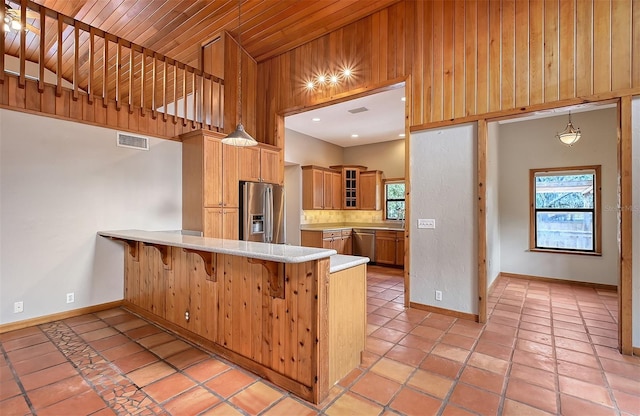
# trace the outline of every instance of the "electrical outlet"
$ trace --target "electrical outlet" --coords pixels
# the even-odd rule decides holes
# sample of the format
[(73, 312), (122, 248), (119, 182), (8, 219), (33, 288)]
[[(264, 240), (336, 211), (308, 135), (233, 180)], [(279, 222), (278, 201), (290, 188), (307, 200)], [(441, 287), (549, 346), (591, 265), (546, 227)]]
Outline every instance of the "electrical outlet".
[(443, 297), (442, 291), (436, 290), (435, 293), (435, 300), (438, 301), (442, 301), (442, 295)]
[(435, 219), (418, 219), (418, 228), (421, 229), (435, 229)]
[(75, 300), (74, 292), (71, 292), (66, 294), (66, 303), (73, 303)]
[(14, 313), (22, 313), (24, 309), (23, 305), (23, 301), (19, 301), (14, 303)]

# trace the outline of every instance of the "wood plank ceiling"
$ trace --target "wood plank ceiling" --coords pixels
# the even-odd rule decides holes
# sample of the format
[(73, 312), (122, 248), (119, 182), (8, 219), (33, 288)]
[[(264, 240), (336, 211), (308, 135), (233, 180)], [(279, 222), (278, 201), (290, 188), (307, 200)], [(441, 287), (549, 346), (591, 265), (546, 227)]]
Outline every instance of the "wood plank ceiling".
[[(241, 11), (240, 28), (242, 45), (253, 58), (259, 62), (280, 54), (353, 22), (399, 1), (395, 0), (219, 0), (209, 1), (181, 0), (35, 0), (36, 3), (131, 42), (195, 67), (199, 66), (198, 60), (201, 45), (225, 29), (234, 36), (238, 35), (239, 7)], [(34, 20), (33, 25), (37, 27), (38, 22)]]

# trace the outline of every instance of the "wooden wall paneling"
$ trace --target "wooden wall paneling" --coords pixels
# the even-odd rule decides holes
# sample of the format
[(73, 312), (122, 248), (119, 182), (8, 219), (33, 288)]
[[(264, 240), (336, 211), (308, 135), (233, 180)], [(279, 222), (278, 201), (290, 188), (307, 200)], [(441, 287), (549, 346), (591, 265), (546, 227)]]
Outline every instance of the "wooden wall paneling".
[(544, 77), (545, 73), (544, 54), (544, 12), (545, 4), (544, 0), (529, 0), (529, 43), (528, 47), (529, 51), (529, 105), (544, 103)]
[[(454, 97), (453, 106), (453, 115), (455, 118), (465, 116), (466, 110), (466, 35), (467, 5), (465, 0), (456, 0), (454, 4), (454, 16), (453, 37), (454, 59), (453, 86), (453, 93)], [(468, 4), (470, 9), (472, 4)]]
[[(612, 74), (611, 61), (612, 56), (611, 51), (612, 47), (611, 43), (612, 39), (611, 3), (607, 1), (601, 1), (595, 0), (593, 3), (593, 14), (594, 18), (593, 25), (593, 79), (593, 93), (600, 93), (610, 91)], [(620, 64), (616, 61), (616, 65)]]
[(640, 57), (637, 56), (638, 52), (638, 45), (640, 45), (640, 5), (636, 2), (632, 2), (632, 37), (631, 41), (632, 49), (632, 86), (635, 87), (640, 87)]
[(501, 42), (500, 46), (502, 50), (500, 82), (501, 88), (501, 109), (509, 108), (513, 108), (515, 104), (515, 91), (516, 87), (515, 82), (515, 65), (516, 61), (515, 36), (516, 29), (515, 24), (515, 4), (516, 0), (504, 0), (502, 3), (502, 27)]
[(559, 62), (559, 77), (560, 81), (559, 88), (559, 99), (567, 99), (575, 96), (576, 72), (574, 47), (575, 49), (575, 40), (574, 36), (575, 30), (574, 20), (575, 12), (575, 2), (561, 1), (559, 5)]
[(477, 61), (476, 84), (474, 91), (476, 104), (475, 111), (471, 114), (475, 114), (487, 112), (489, 107), (489, 84), (489, 64), (490, 60), (489, 55), (490, 40), (489, 35), (489, 0), (477, 0)]
[[(632, 48), (632, 21), (633, 13), (632, 0), (616, 0), (611, 3), (611, 59), (610, 63), (612, 71), (611, 89), (616, 90), (621, 90), (631, 88)], [(636, 7), (640, 7), (636, 2)]]
[(559, 59), (558, 55), (559, 51), (558, 11), (558, 0), (545, 0), (545, 16), (544, 49), (545, 53), (544, 55), (545, 75), (544, 79), (545, 83), (544, 102), (551, 102), (559, 100), (559, 74), (558, 70), (559, 64)]
[(462, 81), (464, 87), (465, 95), (463, 111), (458, 114), (464, 116), (472, 114), (476, 114), (476, 100), (478, 96), (478, 79), (479, 66), (478, 61), (482, 46), (479, 41), (478, 18), (478, 0), (471, 0), (466, 2), (465, 11), (465, 62), (464, 77)]
[(263, 300), (268, 299), (264, 297), (264, 292), (269, 292), (268, 287), (269, 278), (267, 269), (264, 267), (260, 267), (260, 272), (253, 276), (249, 286), (250, 296), (252, 300), (249, 310), (250, 322), (250, 329), (251, 337), (249, 341), (251, 353), (249, 358), (259, 362), (264, 362), (263, 350), (264, 340), (263, 326), (265, 321), (271, 322)]
[(23, 88), (19, 88), (18, 81), (17, 77), (9, 77), (7, 82), (8, 90), (8, 105), (12, 107), (20, 108), (24, 108), (25, 96), (25, 91)]
[(593, 33), (592, 29), (593, 21), (593, 3), (589, 1), (576, 1), (576, 35), (575, 51), (576, 57), (575, 69), (576, 71), (576, 96), (583, 96), (589, 95), (594, 92), (593, 85), (593, 45)]
[[(304, 302), (305, 298), (303, 297), (304, 291), (300, 292), (299, 283), (299, 277), (304, 276), (298, 268), (293, 265), (286, 265), (286, 277), (285, 281), (289, 283), (288, 287), (285, 291), (285, 307), (287, 319), (286, 339), (295, 340), (297, 342), (286, 342), (284, 350), (284, 368), (285, 374), (289, 374), (298, 375), (298, 355), (299, 333), (299, 320), (303, 311), (298, 312), (299, 304)], [(290, 290), (291, 285), (297, 286), (294, 290)]]
[(83, 108), (84, 94), (78, 96), (77, 100), (73, 98), (73, 92), (70, 92), (69, 113), (69, 118), (72, 120), (82, 120)]
[(433, 2), (433, 28), (432, 32), (433, 60), (433, 88), (431, 112), (431, 116), (424, 120), (427, 122), (444, 118), (444, 37), (444, 30), (447, 30), (444, 26), (444, 6), (442, 2)]
[(620, 351), (624, 354), (629, 355), (633, 353), (632, 306), (633, 299), (632, 248), (633, 207), (632, 192), (633, 187), (632, 168), (632, 143), (633, 139), (632, 124), (632, 96), (623, 96), (618, 107), (618, 150), (619, 198), (619, 202), (621, 210), (619, 214), (620, 252), (620, 280), (618, 290), (619, 314), (619, 323), (618, 327)]
[(487, 211), (486, 207), (487, 187), (487, 167), (488, 139), (487, 120), (479, 120), (477, 126), (477, 223), (478, 255), (477, 259), (478, 269), (477, 273), (478, 307), (478, 315), (480, 324), (486, 322), (487, 318), (487, 222)]
[[(424, 118), (428, 104), (430, 95), (429, 93), (422, 94), (422, 91), (429, 91), (424, 85), (430, 85), (431, 72), (428, 63), (430, 54), (426, 53), (427, 49), (427, 41), (425, 31), (430, 30), (431, 26), (430, 14), (426, 10), (427, 8), (431, 9), (432, 2), (415, 2), (416, 24), (415, 29), (416, 37), (414, 41), (412, 51), (408, 52), (413, 54), (412, 71), (414, 82), (410, 88), (405, 88), (406, 98), (406, 102), (411, 103), (411, 109), (405, 106), (409, 124), (420, 123)], [(372, 57), (376, 56), (375, 51), (372, 51)], [(381, 81), (377, 77), (376, 82)]]
[(314, 262), (306, 262), (292, 267), (289, 265), (286, 267), (294, 270), (292, 276), (297, 276), (296, 279), (287, 279), (288, 282), (297, 281), (297, 287), (292, 288), (290, 292), (297, 293), (298, 302), (297, 309), (297, 328), (291, 328), (297, 331), (296, 353), (297, 361), (297, 373), (293, 373), (296, 379), (303, 380), (311, 386), (313, 382), (314, 375), (312, 371), (312, 358), (315, 347), (315, 321), (314, 321), (316, 301), (315, 299), (317, 292), (315, 285), (313, 272)]
[(530, 77), (529, 50), (529, 36), (530, 32), (529, 21), (529, 3), (522, 1), (515, 1), (515, 62), (514, 68), (515, 74), (515, 107), (527, 106), (529, 103), (529, 83)]
[(497, 111), (501, 109), (501, 79), (500, 75), (501, 67), (501, 51), (500, 47), (502, 30), (501, 25), (502, 8), (500, 2), (490, 0), (489, 5), (489, 69), (489, 111)]
[(62, 90), (59, 95), (57, 93), (55, 100), (55, 115), (67, 118), (69, 117), (70, 90)]
[[(6, 33), (3, 29), (0, 34), (0, 84), (4, 84), (5, 80), (5, 45)], [(5, 8), (0, 8), (0, 18), (4, 21), (5, 12)]]
[(329, 259), (324, 259), (315, 262), (313, 275), (315, 291), (315, 301), (317, 305), (317, 316), (312, 318), (315, 319), (314, 326), (312, 333), (315, 337), (316, 346), (312, 350), (312, 362), (317, 363), (317, 367), (313, 376), (316, 380), (314, 391), (314, 398), (317, 403), (328, 395), (330, 386), (327, 378), (329, 373), (329, 332), (328, 328), (329, 312)]
[(444, 2), (443, 19), (443, 34), (441, 47), (443, 51), (443, 86), (442, 90), (443, 94), (442, 103), (442, 117), (446, 119), (450, 119), (454, 118), (454, 107), (455, 103), (454, 90), (454, 78), (455, 64), (454, 60), (455, 48), (454, 40), (455, 20), (455, 3), (451, 1)]
[(25, 92), (25, 108), (30, 111), (34, 111), (39, 112), (40, 110), (40, 94), (38, 90), (38, 83), (27, 79), (25, 86), (26, 91)]

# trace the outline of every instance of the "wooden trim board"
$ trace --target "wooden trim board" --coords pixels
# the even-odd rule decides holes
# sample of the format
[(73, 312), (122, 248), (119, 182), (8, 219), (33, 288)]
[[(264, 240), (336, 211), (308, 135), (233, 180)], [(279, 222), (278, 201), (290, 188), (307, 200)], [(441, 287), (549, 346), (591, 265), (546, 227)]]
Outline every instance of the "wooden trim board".
[(487, 319), (487, 213), (487, 204), (486, 200), (487, 192), (487, 165), (488, 143), (488, 130), (487, 121), (483, 119), (477, 122), (477, 211), (477, 265), (478, 317), (480, 323), (485, 323)]
[(476, 322), (479, 322), (479, 316), (476, 314), (466, 313), (458, 311), (427, 305), (422, 304), (414, 302), (410, 302), (410, 307), (413, 308), (425, 311), (438, 313), (444, 315), (469, 320)]
[(53, 314), (5, 324), (0, 325), (0, 334), (12, 331), (56, 321), (70, 318), (86, 314), (88, 314), (119, 307), (123, 305), (123, 300), (120, 300), (111, 302), (85, 307)]
[(598, 289), (613, 290), (617, 291), (618, 287), (614, 285), (603, 284), (599, 283), (587, 282), (576, 281), (565, 279), (549, 277), (545, 277), (529, 275), (522, 274), (501, 272), (499, 277), (514, 278), (537, 281), (541, 281), (553, 283), (571, 284), (573, 285), (585, 287), (590, 287)]

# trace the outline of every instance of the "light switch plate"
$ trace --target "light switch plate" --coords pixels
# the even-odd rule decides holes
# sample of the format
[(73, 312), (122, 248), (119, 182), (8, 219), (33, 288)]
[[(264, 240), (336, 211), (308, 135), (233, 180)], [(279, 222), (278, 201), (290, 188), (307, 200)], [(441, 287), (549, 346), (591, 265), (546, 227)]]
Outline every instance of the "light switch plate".
[(418, 228), (421, 229), (435, 229), (435, 219), (418, 219)]

